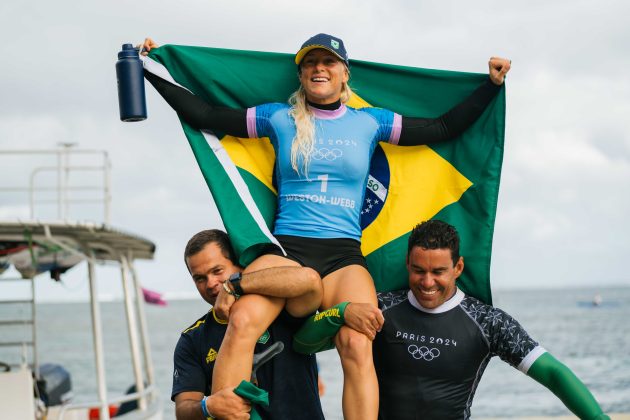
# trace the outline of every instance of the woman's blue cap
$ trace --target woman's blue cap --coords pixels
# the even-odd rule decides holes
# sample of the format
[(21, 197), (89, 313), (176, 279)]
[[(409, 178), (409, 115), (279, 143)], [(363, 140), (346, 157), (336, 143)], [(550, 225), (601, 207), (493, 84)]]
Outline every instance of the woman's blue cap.
[(302, 44), (300, 49), (295, 56), (295, 63), (299, 65), (306, 54), (312, 50), (322, 48), (331, 52), (343, 61), (347, 67), (349, 65), (348, 56), (342, 40), (327, 34), (321, 33), (312, 37)]

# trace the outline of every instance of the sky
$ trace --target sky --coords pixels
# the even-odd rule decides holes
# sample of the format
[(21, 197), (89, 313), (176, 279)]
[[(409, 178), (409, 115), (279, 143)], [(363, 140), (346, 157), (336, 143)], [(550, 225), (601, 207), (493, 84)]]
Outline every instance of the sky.
[[(315, 33), (326, 32), (342, 38), (351, 58), (417, 67), (485, 73), (490, 56), (511, 58), (513, 67), (508, 76), (505, 151), (494, 238), (491, 274), (493, 288), (550, 288), (630, 285), (630, 275), (625, 270), (625, 259), (630, 253), (630, 83), (630, 54), (628, 20), (630, 4), (623, 1), (579, 1), (573, 0), (514, 2), (478, 1), (334, 1), (214, 2), (110, 1), (90, 2), (10, 0), (0, 3), (0, 150), (53, 149), (61, 142), (77, 143), (80, 149), (106, 150), (112, 161), (112, 225), (155, 241), (158, 248), (153, 262), (138, 262), (137, 267), (143, 285), (172, 297), (196, 294), (181, 257), (188, 238), (200, 230), (222, 226), (175, 114), (148, 85), (148, 120), (137, 123), (119, 122), (115, 70), (116, 57), (122, 43), (139, 43), (148, 35), (160, 43), (295, 53), (303, 41)], [(37, 296), (50, 300), (83, 298), (87, 293), (84, 264), (69, 271), (60, 285), (43, 278), (37, 285)], [(0, 155), (0, 187), (28, 185), (31, 164)], [(0, 192), (0, 219), (29, 218), (27, 194)], [(104, 268), (99, 276), (99, 292), (105, 297), (121, 295), (116, 268)], [(102, 221), (100, 206), (75, 206), (70, 209), (72, 219)], [(42, 219), (55, 217), (54, 206), (43, 204), (36, 214)], [(33, 159), (37, 165), (54, 165), (55, 160)], [(97, 181), (87, 173), (80, 181)], [(41, 175), (43, 184), (52, 177)]]

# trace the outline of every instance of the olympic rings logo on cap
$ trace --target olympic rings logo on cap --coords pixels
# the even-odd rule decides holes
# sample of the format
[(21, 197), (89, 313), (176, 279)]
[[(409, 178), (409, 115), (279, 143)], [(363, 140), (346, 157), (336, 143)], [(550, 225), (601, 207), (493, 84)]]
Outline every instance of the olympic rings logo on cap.
[(315, 148), (312, 158), (316, 160), (320, 160), (325, 159), (329, 161), (333, 161), (342, 156), (343, 154), (342, 150), (335, 148), (331, 149), (323, 148), (319, 149)]
[(426, 361), (431, 361), (436, 358), (439, 357), (440, 353), (439, 349), (435, 348), (428, 349), (430, 348), (423, 346), (419, 347), (415, 345), (411, 345), (408, 347), (408, 351), (414, 359), (418, 360), (422, 359)]

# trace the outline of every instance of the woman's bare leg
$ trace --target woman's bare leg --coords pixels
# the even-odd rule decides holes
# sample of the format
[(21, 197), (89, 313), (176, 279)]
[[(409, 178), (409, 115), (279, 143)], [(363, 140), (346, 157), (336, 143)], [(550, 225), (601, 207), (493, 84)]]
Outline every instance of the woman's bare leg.
[[(213, 393), (225, 388), (237, 386), (243, 380), (250, 380), (254, 349), (256, 342), (259, 338), (277, 317), (285, 305), (285, 299), (252, 294), (243, 296), (231, 307), (228, 327), (217, 357), (213, 373), (212, 388)], [(280, 266), (300, 266), (296, 262), (279, 256), (271, 255), (264, 255), (257, 259), (244, 270), (245, 273)]]
[[(344, 419), (348, 420), (361, 419), (377, 419), (379, 399), (378, 383), (372, 357), (372, 341), (365, 335), (351, 328), (343, 326), (335, 338), (335, 343), (340, 356), (344, 375), (343, 399), (342, 400)], [(371, 276), (364, 267), (357, 265), (351, 265), (338, 270), (323, 278), (324, 294), (322, 304), (324, 309), (345, 301), (371, 304), (377, 306), (376, 292)]]

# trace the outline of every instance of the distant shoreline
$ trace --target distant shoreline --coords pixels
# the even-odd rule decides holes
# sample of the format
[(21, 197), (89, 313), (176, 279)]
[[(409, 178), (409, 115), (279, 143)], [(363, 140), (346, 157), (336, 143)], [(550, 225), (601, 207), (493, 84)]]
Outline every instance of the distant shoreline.
[[(495, 287), (492, 289), (493, 293), (529, 292), (566, 290), (579, 291), (581, 290), (603, 292), (614, 289), (630, 289), (630, 284), (610, 284), (597, 287), (589, 286), (579, 286), (570, 288), (555, 286), (530, 288), (524, 287)], [(37, 301), (39, 304), (89, 303), (89, 297), (73, 297), (66, 299), (57, 299), (59, 298), (48, 299), (38, 296)], [(198, 300), (199, 296), (194, 290), (189, 293), (168, 293), (170, 292), (163, 293), (163, 297), (167, 302), (172, 301), (185, 301)], [(99, 295), (99, 302), (104, 303), (114, 303), (123, 302), (123, 296), (111, 295)], [(7, 300), (19, 298), (19, 296), (9, 296)]]

